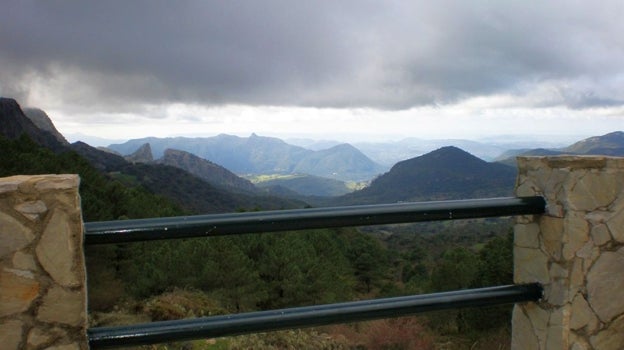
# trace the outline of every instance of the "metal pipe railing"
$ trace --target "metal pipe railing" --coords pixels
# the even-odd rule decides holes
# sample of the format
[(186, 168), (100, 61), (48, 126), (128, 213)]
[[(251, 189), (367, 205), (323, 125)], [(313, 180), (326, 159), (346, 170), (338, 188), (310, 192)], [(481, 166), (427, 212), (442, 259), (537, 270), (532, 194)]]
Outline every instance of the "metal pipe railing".
[(143, 345), (167, 342), (246, 334), (250, 333), (315, 326), (411, 315), (422, 312), (467, 307), (479, 307), (529, 301), (537, 301), (543, 297), (542, 285), (536, 284), (511, 285), (420, 295), (321, 305), (201, 318), (184, 320), (155, 322), (128, 326), (93, 328), (88, 330), (90, 349), (111, 347)]
[(516, 198), (499, 198), (405, 203), (304, 209), (207, 215), (187, 216), (163, 218), (93, 222), (85, 222), (85, 245), (168, 239), (266, 232), (273, 232), (319, 228), (325, 228), (430, 221), (493, 217), (515, 215), (542, 214), (545, 210), (545, 200), (541, 197), (530, 197)]

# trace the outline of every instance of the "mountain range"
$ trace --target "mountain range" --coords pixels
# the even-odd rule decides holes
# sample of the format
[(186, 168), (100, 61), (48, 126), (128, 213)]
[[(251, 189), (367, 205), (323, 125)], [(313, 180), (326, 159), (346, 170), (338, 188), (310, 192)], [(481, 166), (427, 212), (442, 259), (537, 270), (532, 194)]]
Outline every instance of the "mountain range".
[(214, 137), (198, 138), (177, 137), (173, 138), (146, 138), (130, 140), (122, 144), (112, 144), (107, 147), (125, 156), (133, 153), (144, 144), (149, 143), (155, 159), (162, 158), (166, 149), (174, 149), (185, 151), (224, 167), (237, 174), (307, 174), (346, 181), (356, 181), (367, 180), (383, 172), (386, 168), (374, 162), (357, 149), (349, 144), (340, 144), (325, 150), (315, 151), (288, 144), (280, 139), (253, 134), (246, 138), (222, 134)]
[[(359, 142), (352, 143), (352, 145), (374, 161), (384, 166), (388, 169), (398, 162), (425, 154), (445, 146), (454, 146), (464, 150), (486, 161), (493, 161), (509, 149), (530, 149), (538, 146), (552, 148), (562, 147), (569, 144), (558, 139), (548, 140), (534, 140), (526, 137), (520, 138), (509, 137), (491, 138), (479, 141), (460, 139), (424, 139), (411, 137), (395, 141)], [(314, 150), (323, 150), (337, 145), (341, 142), (331, 140), (287, 139), (288, 143)]]
[[(117, 181), (130, 188), (141, 187), (151, 192), (168, 198), (189, 213), (206, 213), (229, 212), (240, 210), (254, 210), (258, 208), (269, 210), (304, 207), (308, 204), (299, 201), (262, 194), (246, 193), (235, 193), (216, 184), (212, 184), (182, 169), (164, 164), (152, 163), (130, 162), (119, 155), (92, 147), (86, 143), (78, 142), (71, 144), (62, 143), (52, 132), (37, 126), (31, 121), (14, 99), (0, 98), (0, 137), (13, 140), (26, 136), (39, 145), (60, 154), (64, 153), (75, 152), (77, 156), (85, 159), (93, 168), (105, 175), (108, 179)], [(27, 162), (27, 158), (22, 161)]]
[[(38, 144), (57, 153), (75, 152), (85, 159), (96, 169), (109, 178), (131, 187), (140, 186), (152, 192), (169, 198), (189, 212), (198, 213), (218, 212), (257, 208), (268, 209), (295, 208), (310, 205), (342, 205), (503, 196), (511, 195), (517, 170), (503, 162), (487, 162), (458, 147), (446, 146), (425, 154), (398, 162), (382, 175), (382, 168), (352, 145), (346, 144), (327, 144), (327, 149), (311, 150), (288, 144), (280, 139), (251, 135), (248, 139), (224, 134), (211, 138), (149, 138), (113, 145), (106, 151), (81, 142), (68, 143), (43, 111), (32, 109), (25, 113), (14, 99), (0, 98), (0, 136), (13, 140), (25, 134)], [(595, 154), (624, 155), (624, 133), (620, 131), (590, 138), (559, 149), (528, 149), (511, 151), (506, 155), (521, 154)], [(335, 179), (346, 174), (364, 176), (379, 174), (366, 188), (349, 193), (343, 183)], [(235, 173), (278, 174), (286, 175), (255, 185)], [(210, 155), (230, 166), (181, 149), (175, 147), (180, 146)], [(322, 199), (319, 195), (331, 197)]]

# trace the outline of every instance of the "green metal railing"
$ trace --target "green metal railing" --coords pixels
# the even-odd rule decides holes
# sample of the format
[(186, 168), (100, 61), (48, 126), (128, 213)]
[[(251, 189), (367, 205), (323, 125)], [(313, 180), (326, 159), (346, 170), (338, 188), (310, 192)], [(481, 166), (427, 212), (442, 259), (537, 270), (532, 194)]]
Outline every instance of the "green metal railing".
[[(85, 223), (85, 245), (108, 244), (139, 241), (268, 232), (277, 232), (318, 228), (376, 225), (383, 224), (540, 214), (545, 212), (545, 200), (541, 197), (524, 197), (520, 198), (498, 198), (340, 207), (193, 216)], [(87, 332), (91, 349), (110, 347), (151, 344), (164, 342), (234, 335), (291, 328), (297, 328), (409, 315), (421, 312), (455, 308), (494, 305), (539, 300), (542, 296), (542, 287), (538, 284), (525, 284), (493, 287), (420, 295), (283, 309), (184, 320), (157, 322), (127, 326), (90, 328)]]

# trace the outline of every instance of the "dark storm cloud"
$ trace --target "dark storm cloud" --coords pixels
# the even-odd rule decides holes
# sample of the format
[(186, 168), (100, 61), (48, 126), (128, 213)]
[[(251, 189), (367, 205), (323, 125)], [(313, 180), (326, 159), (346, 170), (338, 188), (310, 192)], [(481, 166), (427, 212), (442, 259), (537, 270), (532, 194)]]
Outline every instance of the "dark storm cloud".
[(18, 1), (3, 5), (0, 19), (0, 94), (29, 96), (32, 80), (62, 91), (59, 95), (67, 102), (82, 105), (126, 105), (169, 102), (225, 103), (343, 107), (408, 108), (415, 105), (454, 102), (464, 98), (499, 93), (524, 94), (538, 84), (549, 82), (574, 92), (575, 98), (562, 99), (562, 103), (577, 108), (616, 104), (623, 100), (624, 25), (619, 16), (624, 10), (619, 0), (598, 5), (573, 4), (568, 1), (539, 3), (442, 1), (436, 2), (390, 1), (381, 2), (365, 1), (108, 1), (78, 2), (56, 1)]

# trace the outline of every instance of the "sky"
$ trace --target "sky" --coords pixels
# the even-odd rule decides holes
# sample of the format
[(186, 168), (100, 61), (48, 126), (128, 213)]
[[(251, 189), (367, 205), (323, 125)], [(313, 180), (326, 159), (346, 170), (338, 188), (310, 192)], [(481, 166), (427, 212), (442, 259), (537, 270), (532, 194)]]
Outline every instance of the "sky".
[(211, 136), (221, 134), (310, 137), (317, 139), (372, 140), (408, 137), (478, 139), (500, 135), (538, 135), (545, 138), (592, 136), (624, 129), (624, 2), (620, 0), (588, 1), (485, 1), (355, 0), (301, 1), (294, 0), (232, 1), (105, 1), (23, 0), (4, 3), (0, 15), (0, 96), (16, 98), (22, 106), (43, 108), (64, 135), (81, 134), (117, 140), (153, 136)]

